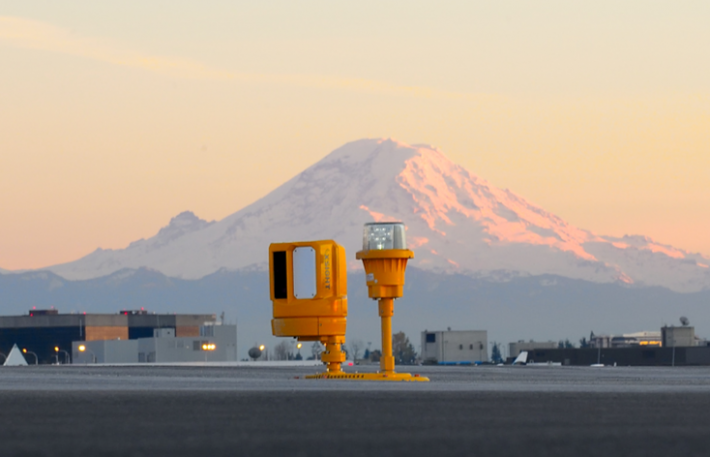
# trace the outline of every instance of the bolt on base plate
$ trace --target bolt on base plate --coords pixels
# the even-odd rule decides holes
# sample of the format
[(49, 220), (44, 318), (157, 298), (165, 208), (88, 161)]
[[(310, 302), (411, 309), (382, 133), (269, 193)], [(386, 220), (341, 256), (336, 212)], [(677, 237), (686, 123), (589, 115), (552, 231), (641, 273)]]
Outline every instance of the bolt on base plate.
[(346, 380), (380, 381), (392, 381), (415, 382), (429, 382), (429, 378), (421, 376), (417, 374), (403, 373), (328, 373), (324, 373), (304, 376), (307, 379), (323, 379)]

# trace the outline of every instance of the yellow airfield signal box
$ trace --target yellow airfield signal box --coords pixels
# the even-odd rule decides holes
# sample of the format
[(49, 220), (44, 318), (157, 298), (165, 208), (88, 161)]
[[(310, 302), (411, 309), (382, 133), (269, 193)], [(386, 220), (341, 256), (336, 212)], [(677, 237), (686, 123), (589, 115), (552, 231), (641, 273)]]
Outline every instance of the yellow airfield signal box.
[(270, 281), (271, 297), (273, 305), (272, 334), (279, 337), (294, 337), (301, 341), (321, 341), (325, 346), (325, 350), (322, 354), (322, 361), (327, 364), (328, 373), (341, 373), (340, 366), (345, 359), (345, 353), (340, 349), (345, 340), (347, 317), (347, 280), (345, 249), (332, 240), (270, 244), (269, 249)]

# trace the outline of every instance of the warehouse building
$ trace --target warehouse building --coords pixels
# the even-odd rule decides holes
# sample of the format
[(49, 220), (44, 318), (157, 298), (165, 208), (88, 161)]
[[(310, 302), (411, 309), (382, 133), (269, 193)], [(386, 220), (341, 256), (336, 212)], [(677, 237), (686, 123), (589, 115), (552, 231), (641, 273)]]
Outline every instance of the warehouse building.
[(58, 354), (72, 353), (72, 342), (83, 342), (109, 340), (133, 340), (143, 337), (153, 337), (154, 329), (159, 328), (173, 329), (175, 336), (200, 336), (200, 327), (216, 323), (216, 316), (212, 314), (149, 314), (146, 310), (125, 311), (115, 314), (61, 314), (56, 309), (42, 310), (33, 309), (25, 316), (0, 316), (0, 353), (8, 354), (14, 344), (35, 354), (39, 363), (54, 363), (58, 358)]
[(550, 349), (544, 350), (538, 349), (528, 353), (527, 361), (537, 363), (560, 363), (564, 365), (571, 365), (588, 366), (594, 364), (600, 364), (610, 366), (687, 366), (710, 365), (710, 347), (680, 347), (638, 346), (623, 348), (584, 348)]
[(523, 351), (532, 351), (536, 349), (551, 349), (558, 348), (559, 343), (550, 341), (546, 342), (526, 341), (521, 340), (517, 342), (509, 343), (509, 357), (515, 358)]
[(691, 326), (665, 326), (661, 328), (661, 335), (662, 345), (665, 347), (688, 347), (697, 346), (699, 342), (695, 335), (695, 329)]
[(149, 314), (143, 311), (121, 311), (129, 318), (127, 323), (129, 335), (127, 339), (150, 338), (154, 337), (154, 329), (161, 328), (174, 329), (176, 337), (193, 337), (200, 336), (200, 327), (208, 323), (214, 323), (216, 319), (215, 315), (170, 314)]
[(421, 344), (422, 360), (426, 363), (460, 363), (462, 362), (471, 363), (488, 361), (487, 340), (487, 331), (483, 330), (454, 331), (450, 330), (444, 331), (425, 331), (421, 333)]
[(560, 363), (564, 365), (590, 365), (594, 364), (628, 366), (675, 366), (710, 365), (710, 348), (705, 341), (696, 337), (694, 327), (687, 325), (681, 326), (663, 326), (660, 332), (640, 332), (611, 338), (612, 347), (601, 346), (594, 348), (537, 349), (529, 351), (527, 361), (537, 363)]
[(177, 337), (174, 328), (155, 328), (152, 337), (129, 340), (121, 340), (77, 341), (72, 343), (72, 355), (73, 363), (80, 364), (103, 363), (112, 364), (135, 363), (173, 363), (196, 362), (222, 362), (237, 361), (236, 325), (205, 325), (198, 328), (197, 336)]
[(589, 346), (595, 348), (619, 348), (645, 346), (661, 346), (661, 331), (640, 331), (642, 332), (629, 333), (618, 335), (608, 335), (604, 334), (596, 335), (592, 332), (589, 339)]

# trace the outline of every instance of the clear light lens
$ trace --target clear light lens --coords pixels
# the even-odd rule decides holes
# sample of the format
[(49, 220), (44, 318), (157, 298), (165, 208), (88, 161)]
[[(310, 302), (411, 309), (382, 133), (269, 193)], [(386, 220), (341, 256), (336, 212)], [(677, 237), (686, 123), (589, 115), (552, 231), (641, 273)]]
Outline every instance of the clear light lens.
[(363, 234), (363, 251), (393, 249), (406, 249), (405, 227), (403, 223), (399, 222), (389, 222), (385, 223), (369, 223), (365, 224)]

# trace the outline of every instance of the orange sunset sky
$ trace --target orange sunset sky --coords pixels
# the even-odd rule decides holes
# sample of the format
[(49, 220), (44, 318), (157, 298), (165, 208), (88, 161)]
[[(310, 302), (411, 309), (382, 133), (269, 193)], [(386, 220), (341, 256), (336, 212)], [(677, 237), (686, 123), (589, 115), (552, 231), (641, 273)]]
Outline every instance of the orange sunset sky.
[(98, 248), (122, 248), (134, 240), (151, 236), (182, 210), (191, 210), (204, 219), (220, 219), (256, 200), (346, 142), (367, 137), (392, 137), (404, 142), (434, 144), (455, 161), (499, 187), (508, 188), (579, 227), (605, 235), (644, 234), (669, 245), (710, 255), (710, 1), (541, 1), (475, 2), (365, 1), (355, 2), (303, 1), (105, 2), (69, 1), (5, 2), (0, 6), (0, 268), (9, 269), (36, 268), (74, 260)]

